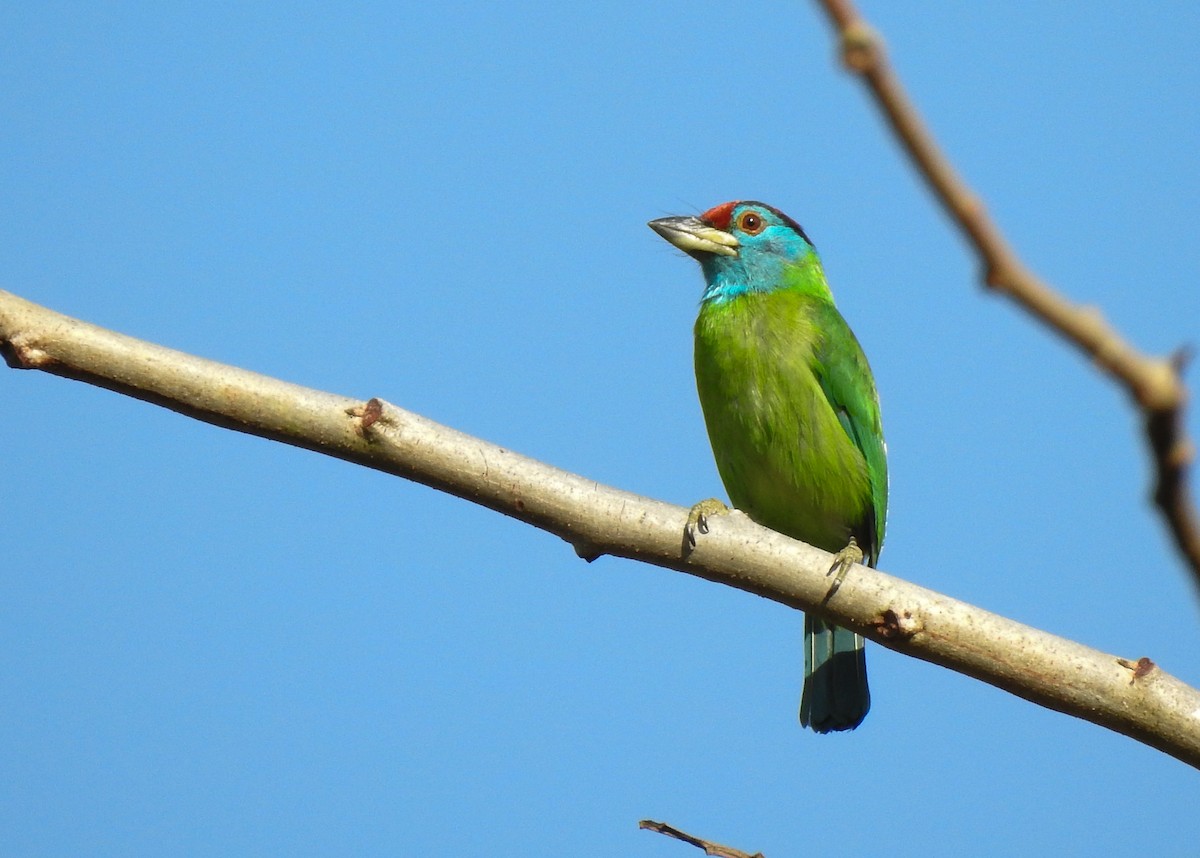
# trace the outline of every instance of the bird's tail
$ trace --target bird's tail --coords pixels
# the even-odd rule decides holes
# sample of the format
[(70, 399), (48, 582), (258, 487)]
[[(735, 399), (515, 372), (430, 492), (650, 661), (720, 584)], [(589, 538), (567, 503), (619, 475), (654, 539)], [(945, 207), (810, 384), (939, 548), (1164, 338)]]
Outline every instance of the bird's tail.
[(829, 624), (817, 617), (806, 613), (804, 626), (805, 670), (799, 717), (802, 725), (820, 733), (855, 729), (863, 720), (871, 706), (867, 679), (863, 638), (856, 633)]

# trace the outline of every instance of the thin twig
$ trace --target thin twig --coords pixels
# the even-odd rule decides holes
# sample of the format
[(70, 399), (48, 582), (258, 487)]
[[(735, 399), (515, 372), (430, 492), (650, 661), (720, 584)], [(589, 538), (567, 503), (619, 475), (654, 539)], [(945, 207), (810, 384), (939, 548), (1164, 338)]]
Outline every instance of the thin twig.
[(751, 854), (738, 849), (702, 839), (686, 833), (668, 824), (651, 820), (641, 820), (638, 828), (657, 832), (679, 840), (704, 850), (705, 854), (719, 858), (765, 858), (761, 852)]
[(1155, 461), (1156, 478), (1153, 496), (1196, 583), (1200, 587), (1200, 523), (1187, 481), (1195, 453), (1182, 424), (1187, 392), (1180, 375), (1187, 356), (1182, 350), (1169, 358), (1154, 358), (1137, 351), (1106, 322), (1098, 309), (1072, 304), (1024, 265), (976, 195), (956, 171), (931, 134), (887, 60), (882, 39), (855, 8), (852, 0), (818, 0), (839, 33), (843, 63), (864, 81), (895, 134), (942, 205), (957, 224), (980, 258), (984, 285), (1008, 297), (1081, 350), (1128, 393), (1142, 412), (1147, 442)]

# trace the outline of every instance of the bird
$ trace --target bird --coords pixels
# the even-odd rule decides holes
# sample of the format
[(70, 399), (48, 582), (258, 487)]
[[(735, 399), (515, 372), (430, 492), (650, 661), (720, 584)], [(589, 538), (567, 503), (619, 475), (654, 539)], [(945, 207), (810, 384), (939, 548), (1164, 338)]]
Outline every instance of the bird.
[[(697, 216), (668, 216), (647, 223), (658, 235), (699, 262), (705, 283), (694, 328), (694, 360), (697, 389), (717, 469), (733, 506), (763, 526), (835, 554), (833, 592), (854, 562), (876, 566), (884, 538), (888, 495), (887, 457), (875, 380), (859, 342), (836, 307), (818, 253), (801, 225), (778, 209), (759, 201), (734, 201), (718, 205)], [(870, 707), (863, 638), (806, 612), (804, 626), (805, 669), (799, 716), (802, 725), (819, 733), (852, 730), (861, 724)], [(717, 501), (698, 503), (690, 520), (703, 523)]]

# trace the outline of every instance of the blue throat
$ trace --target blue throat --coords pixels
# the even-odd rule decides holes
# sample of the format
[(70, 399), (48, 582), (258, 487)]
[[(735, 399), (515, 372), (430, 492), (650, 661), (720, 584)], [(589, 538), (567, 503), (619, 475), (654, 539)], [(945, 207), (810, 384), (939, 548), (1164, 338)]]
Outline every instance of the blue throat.
[(807, 258), (815, 255), (810, 245), (799, 238), (799, 246), (789, 248), (793, 253), (768, 252), (752, 245), (744, 247), (737, 257), (711, 255), (704, 257), (700, 261), (706, 284), (701, 300), (702, 304), (720, 305), (740, 296), (752, 293), (768, 293), (788, 288), (795, 282), (795, 277), (787, 277), (787, 269), (795, 267)]

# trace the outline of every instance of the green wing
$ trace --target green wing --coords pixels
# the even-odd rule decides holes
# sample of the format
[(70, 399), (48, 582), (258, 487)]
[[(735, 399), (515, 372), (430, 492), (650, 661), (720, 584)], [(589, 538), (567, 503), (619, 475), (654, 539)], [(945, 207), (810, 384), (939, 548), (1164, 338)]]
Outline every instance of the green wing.
[(883, 435), (878, 397), (869, 364), (854, 334), (832, 303), (820, 302), (818, 329), (821, 335), (813, 355), (814, 363), (813, 369), (824, 394), (846, 432), (865, 459), (870, 487), (870, 520), (864, 523), (865, 544), (861, 546), (869, 564), (875, 566), (884, 538), (886, 522), (888, 483), (885, 441)]

